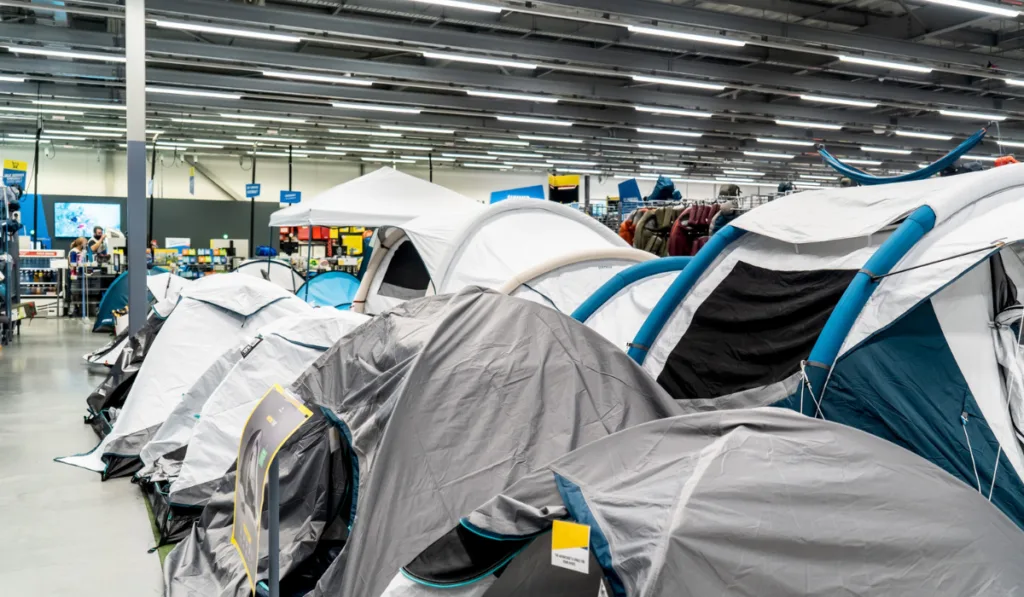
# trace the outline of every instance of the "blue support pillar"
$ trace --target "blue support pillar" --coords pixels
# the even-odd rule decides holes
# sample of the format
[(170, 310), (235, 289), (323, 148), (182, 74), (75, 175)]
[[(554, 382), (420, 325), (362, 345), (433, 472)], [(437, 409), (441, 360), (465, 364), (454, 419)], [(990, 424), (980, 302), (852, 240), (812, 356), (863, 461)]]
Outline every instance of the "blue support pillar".
[[(877, 250), (853, 279), (841, 298), (824, 326), (808, 359), (807, 375), (810, 383), (809, 389), (814, 399), (819, 400), (827, 378), (842, 345), (863, 308), (879, 283), (875, 277), (890, 273), (892, 269), (918, 241), (934, 227), (936, 218), (934, 211), (929, 206), (921, 206), (910, 215)], [(816, 413), (815, 400), (804, 400), (803, 413), (812, 416)]]
[(686, 266), (656, 305), (639, 331), (628, 351), (629, 356), (642, 365), (651, 345), (656, 339), (678, 305), (685, 297), (708, 268), (728, 246), (746, 233), (742, 230), (729, 225), (719, 230)]

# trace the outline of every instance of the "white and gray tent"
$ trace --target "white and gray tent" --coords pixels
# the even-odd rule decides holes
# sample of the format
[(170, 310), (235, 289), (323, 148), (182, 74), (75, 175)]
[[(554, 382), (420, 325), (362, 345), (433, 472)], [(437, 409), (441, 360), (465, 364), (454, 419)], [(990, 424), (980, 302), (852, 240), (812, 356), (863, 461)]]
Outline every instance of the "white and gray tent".
[(86, 454), (61, 458), (57, 461), (102, 473), (105, 478), (128, 475), (139, 469), (139, 452), (179, 403), (183, 395), (226, 349), (249, 337), (266, 324), (289, 315), (312, 312), (312, 308), (303, 301), (274, 284), (255, 277), (235, 274), (209, 276), (195, 281), (183, 289), (177, 305), (162, 327), (139, 370), (136, 379), (115, 418), (112, 429), (95, 449)]
[[(677, 404), (622, 351), (579, 323), (546, 307), (474, 287), (459, 293), (410, 301), (377, 317), (337, 343), (294, 383), (293, 392), (313, 408), (315, 415), (280, 452), (282, 594), (351, 595), (374, 597), (382, 592), (399, 567), (443, 535), (466, 514), (509, 485), (558, 456), (618, 430), (681, 412)], [(173, 550), (165, 563), (167, 596), (242, 597), (250, 594), (244, 570), (230, 542), (233, 474), (222, 483), (222, 491), (210, 501), (189, 537)], [(257, 575), (265, 579), (265, 560)]]
[(545, 201), (514, 199), (487, 206), (475, 206), (458, 212), (423, 216), (400, 226), (381, 228), (375, 236), (373, 253), (352, 306), (353, 310), (370, 314), (379, 313), (406, 300), (430, 295), (456, 292), (469, 286), (492, 288), (511, 295), (543, 303), (564, 313), (570, 313), (614, 274), (636, 263), (654, 259), (651, 254), (631, 248), (615, 233), (592, 218), (568, 207)]
[(683, 268), (689, 263), (691, 256), (675, 256), (641, 262), (620, 271), (610, 278), (574, 310), (571, 316), (597, 332), (625, 351), (653, 309)]
[(248, 259), (242, 262), (235, 268), (234, 272), (259, 278), (269, 281), (294, 294), (306, 282), (302, 273), (294, 269), (289, 260), (268, 257)]
[(892, 441), (934, 462), (992, 500), (1014, 521), (1024, 528), (1024, 462), (1019, 429), (1024, 429), (1017, 387), (1024, 375), (1016, 333), (1020, 328), (1005, 323), (1021, 316), (1019, 296), (1024, 283), (1024, 264), (1013, 246), (1024, 239), (1024, 165), (1011, 165), (971, 174), (879, 186), (810, 191), (783, 197), (748, 212), (718, 232), (678, 275), (633, 340), (629, 352), (669, 393), (697, 408), (715, 409), (776, 405), (859, 428)]
[(369, 319), (364, 315), (332, 309), (315, 309), (313, 313), (284, 317), (260, 329), (257, 335), (226, 351), (191, 388), (139, 455), (145, 467), (135, 476), (142, 484), (152, 504), (162, 542), (175, 542), (189, 530), (195, 515), (217, 491), (222, 480), (235, 463), (243, 426), (259, 400), (274, 383), (287, 387), (320, 356), (344, 336)]
[[(609, 597), (795, 596), (860, 595), (911, 597), (1017, 595), (1024, 586), (1024, 570), (1020, 565), (1024, 534), (983, 496), (927, 461), (895, 445), (849, 427), (812, 419), (781, 409), (765, 408), (674, 417), (629, 429), (591, 443), (527, 476), (464, 518), (446, 536), (407, 563), (384, 597), (477, 597), (507, 595), (594, 597), (599, 590), (556, 591), (581, 573), (551, 566), (551, 530), (554, 520), (568, 520), (589, 526), (590, 565), (602, 572)], [(530, 566), (528, 561), (535, 552), (544, 559)]]
[[(146, 281), (150, 300), (152, 304), (156, 304), (167, 301), (162, 309), (166, 310), (171, 305), (176, 304), (181, 292), (190, 281), (170, 273), (160, 273), (147, 276)], [(89, 364), (95, 364), (107, 366), (112, 366), (116, 361), (127, 344), (128, 335), (126, 331), (117, 335), (101, 348), (93, 352), (83, 355), (83, 359)]]

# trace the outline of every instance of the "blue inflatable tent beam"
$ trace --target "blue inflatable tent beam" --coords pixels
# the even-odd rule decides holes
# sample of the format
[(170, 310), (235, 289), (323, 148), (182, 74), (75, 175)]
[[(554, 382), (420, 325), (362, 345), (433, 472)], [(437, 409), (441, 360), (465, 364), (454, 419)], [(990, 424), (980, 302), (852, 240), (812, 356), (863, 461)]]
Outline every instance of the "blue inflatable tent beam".
[[(936, 218), (934, 211), (928, 206), (921, 206), (912, 213), (875, 252), (853, 279), (826, 322), (808, 358), (807, 376), (810, 383), (809, 389), (815, 400), (820, 400), (822, 390), (840, 349), (861, 311), (879, 283), (877, 276), (886, 275), (901, 260), (912, 247), (934, 227)], [(804, 414), (813, 416), (816, 412), (814, 400), (809, 400), (804, 403)]]
[(578, 321), (585, 322), (599, 309), (624, 288), (640, 280), (663, 273), (683, 270), (692, 258), (688, 256), (677, 256), (645, 261), (628, 267), (616, 274), (598, 289), (573, 312), (571, 316)]
[(841, 174), (859, 184), (866, 186), (889, 183), (922, 180), (930, 177), (952, 165), (965, 154), (981, 142), (987, 133), (987, 128), (983, 128), (965, 140), (956, 148), (940, 159), (919, 170), (895, 176), (881, 177), (868, 174), (856, 168), (843, 163), (838, 159), (830, 154), (821, 144), (816, 147), (819, 153), (827, 164)]
[(716, 232), (708, 242), (689, 262), (656, 305), (631, 343), (628, 354), (636, 362), (642, 365), (650, 347), (679, 304), (685, 297), (700, 278), (725, 248), (744, 235), (745, 231), (729, 225)]

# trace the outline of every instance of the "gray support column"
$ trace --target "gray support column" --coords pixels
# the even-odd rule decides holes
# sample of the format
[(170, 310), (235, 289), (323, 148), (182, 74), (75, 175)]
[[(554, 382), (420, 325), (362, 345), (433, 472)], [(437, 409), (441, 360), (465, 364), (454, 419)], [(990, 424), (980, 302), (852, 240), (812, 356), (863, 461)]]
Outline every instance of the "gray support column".
[(146, 155), (146, 127), (145, 0), (125, 0), (125, 23), (127, 134), (127, 252), (129, 268), (129, 287), (130, 333), (134, 334), (143, 327), (147, 314), (146, 259), (145, 250), (147, 239)]
[(584, 186), (583, 209), (584, 213), (590, 215), (590, 175), (584, 175)]

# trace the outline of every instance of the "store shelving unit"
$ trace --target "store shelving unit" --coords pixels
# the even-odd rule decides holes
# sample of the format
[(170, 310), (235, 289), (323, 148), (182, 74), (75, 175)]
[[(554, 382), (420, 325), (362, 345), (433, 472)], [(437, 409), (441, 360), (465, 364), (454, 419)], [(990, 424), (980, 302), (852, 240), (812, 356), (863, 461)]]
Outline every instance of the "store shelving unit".
[(21, 252), (19, 273), (18, 277), (21, 297), (34, 301), (38, 317), (57, 317), (60, 313), (60, 304), (65, 294), (65, 274), (66, 264), (64, 250), (27, 250)]
[(18, 283), (19, 253), (19, 236), (16, 228), (12, 231), (5, 224), (16, 220), (16, 211), (11, 209), (13, 202), (20, 200), (20, 193), (16, 188), (0, 187), (0, 273), (4, 274), (0, 285), (0, 346), (10, 343), (16, 331), (20, 331), (20, 320), (29, 315), (28, 309), (20, 307), (20, 287)]

